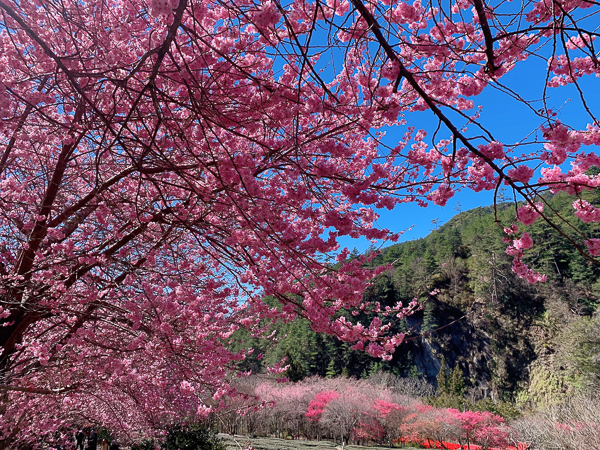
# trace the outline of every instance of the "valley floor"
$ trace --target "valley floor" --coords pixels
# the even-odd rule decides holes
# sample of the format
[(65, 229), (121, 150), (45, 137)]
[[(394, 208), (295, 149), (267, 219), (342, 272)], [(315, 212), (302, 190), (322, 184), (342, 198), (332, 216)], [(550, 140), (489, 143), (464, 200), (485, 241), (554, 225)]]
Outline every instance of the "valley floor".
[[(250, 445), (256, 450), (341, 450), (341, 444), (329, 441), (290, 440), (266, 437), (260, 437), (250, 438), (246, 436), (237, 435), (233, 436), (226, 434), (218, 434), (225, 442), (228, 450), (244, 450)], [(346, 445), (343, 450), (380, 450), (390, 448), (381, 446), (372, 447), (352, 445)], [(413, 447), (403, 447), (403, 450), (418, 450)]]

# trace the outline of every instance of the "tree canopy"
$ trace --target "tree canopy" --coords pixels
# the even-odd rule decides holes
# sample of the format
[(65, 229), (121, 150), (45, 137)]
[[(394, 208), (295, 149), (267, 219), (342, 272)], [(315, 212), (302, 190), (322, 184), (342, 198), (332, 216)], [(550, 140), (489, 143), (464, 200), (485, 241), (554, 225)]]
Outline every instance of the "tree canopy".
[[(600, 209), (579, 195), (598, 186), (600, 128), (581, 84), (600, 71), (594, 46), (598, 4), (579, 0), (534, 1), (521, 4), (459, 0), (451, 3), (338, 1), (60, 0), (0, 0), (0, 318), (0, 388), (1, 408), (0, 439), (3, 443), (32, 441), (35, 435), (80, 420), (106, 424), (129, 439), (134, 431), (148, 432), (181, 416), (202, 417), (218, 407), (224, 395), (236, 395), (227, 378), (245, 354), (232, 352), (226, 341), (241, 327), (259, 337), (268, 328), (264, 321), (305, 316), (315, 331), (325, 331), (385, 359), (403, 339), (382, 318), (409, 314), (417, 302), (393, 304), (386, 309), (362, 301), (370, 280), (386, 269), (368, 267), (368, 257), (350, 258), (349, 249), (339, 249), (338, 237), (397, 240), (396, 233), (376, 227), (377, 209), (401, 208), (404, 202), (445, 204), (459, 189), (496, 190), (504, 184), (521, 203), (504, 228), (513, 271), (533, 283), (545, 277), (526, 265), (522, 253), (534, 244), (532, 236), (517, 229), (542, 218), (558, 233), (577, 232), (568, 242), (588, 261), (598, 264), (600, 237), (586, 232), (585, 223), (600, 221)], [(532, 133), (502, 142), (479, 121), (478, 94), (493, 88), (533, 112)], [(504, 77), (530, 57), (548, 64), (535, 80), (543, 97), (530, 102), (528, 94), (503, 83)], [(571, 87), (580, 95), (578, 120), (584, 116), (587, 124), (567, 123), (549, 100), (549, 91)], [(549, 213), (544, 191), (573, 193), (573, 218)], [(431, 138), (411, 120), (412, 113), (429, 109), (440, 125)], [(365, 323), (351, 322), (339, 310), (360, 311), (373, 320)], [(262, 301), (266, 295), (279, 301), (277, 308)], [(393, 128), (392, 144), (383, 134)]]

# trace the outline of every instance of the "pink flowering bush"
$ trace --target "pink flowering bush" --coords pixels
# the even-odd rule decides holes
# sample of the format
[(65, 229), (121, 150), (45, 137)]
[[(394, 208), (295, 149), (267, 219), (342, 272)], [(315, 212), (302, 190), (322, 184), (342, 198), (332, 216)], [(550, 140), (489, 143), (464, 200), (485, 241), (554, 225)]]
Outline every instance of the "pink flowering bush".
[(335, 391), (322, 391), (315, 395), (314, 399), (309, 403), (306, 414), (305, 414), (308, 419), (312, 421), (318, 422), (322, 415), (325, 408), (330, 401), (335, 399), (338, 397), (338, 393)]

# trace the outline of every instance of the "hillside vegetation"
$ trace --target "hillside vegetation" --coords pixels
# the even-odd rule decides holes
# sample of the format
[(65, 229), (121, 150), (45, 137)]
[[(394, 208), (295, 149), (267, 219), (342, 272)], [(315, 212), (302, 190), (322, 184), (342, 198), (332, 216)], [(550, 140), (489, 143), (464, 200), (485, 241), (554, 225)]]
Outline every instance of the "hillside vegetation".
[[(307, 321), (300, 319), (274, 327), (278, 340), (275, 345), (250, 337), (241, 329), (236, 336), (238, 349), (252, 347), (255, 351), (241, 362), (242, 368), (256, 373), (286, 357), (290, 366), (286, 374), (294, 382), (312, 375), (327, 377), (342, 375), (364, 378), (378, 372), (388, 372), (398, 376), (419, 378), (438, 387), (438, 402), (450, 407), (459, 398), (528, 407), (548, 405), (561, 401), (576, 393), (598, 391), (600, 387), (600, 319), (595, 313), (600, 303), (600, 269), (579, 253), (573, 244), (584, 244), (567, 226), (562, 230), (563, 236), (541, 221), (520, 229), (529, 233), (535, 243), (534, 249), (525, 251), (525, 262), (549, 276), (546, 283), (531, 285), (517, 278), (511, 270), (512, 258), (505, 253), (504, 235), (498, 223), (506, 226), (512, 223), (516, 210), (515, 205), (506, 203), (495, 207), (481, 207), (461, 213), (425, 238), (383, 248), (372, 261), (373, 265), (389, 264), (389, 268), (364, 294), (367, 301), (380, 302), (383, 306), (418, 298), (422, 306), (421, 310), (394, 325), (395, 329), (406, 332), (406, 340), (397, 350), (390, 362), (375, 359), (330, 336), (314, 332)], [(546, 211), (580, 224), (591, 237), (600, 237), (600, 225), (583, 223), (571, 213), (574, 197), (559, 194), (547, 199)], [(584, 197), (593, 204), (600, 204), (600, 192), (591, 192)], [(361, 321), (361, 315), (347, 319)]]

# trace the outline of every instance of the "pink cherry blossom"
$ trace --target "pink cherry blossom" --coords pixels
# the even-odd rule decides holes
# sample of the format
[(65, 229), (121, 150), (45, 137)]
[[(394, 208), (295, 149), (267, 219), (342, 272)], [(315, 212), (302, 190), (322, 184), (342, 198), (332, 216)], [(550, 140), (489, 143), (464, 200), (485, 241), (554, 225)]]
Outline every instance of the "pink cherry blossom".
[(575, 209), (575, 215), (585, 222), (600, 222), (600, 209), (595, 207), (585, 200), (581, 199), (574, 202), (573, 206)]
[(528, 204), (522, 206), (518, 208), (517, 215), (519, 221), (526, 225), (531, 225), (540, 217), (540, 213), (542, 212), (544, 207), (543, 203), (537, 203), (533, 206)]
[(515, 168), (511, 169), (507, 171), (508, 176), (512, 178), (516, 181), (523, 183), (528, 183), (531, 178), (533, 177), (534, 171), (533, 169), (525, 165), (521, 165)]
[(528, 249), (532, 247), (533, 245), (533, 241), (529, 234), (526, 232), (524, 232), (521, 238), (513, 242), (513, 246), (517, 249)]
[(588, 248), (589, 253), (593, 256), (600, 256), (600, 239), (595, 238), (593, 239), (589, 239), (585, 242)]

